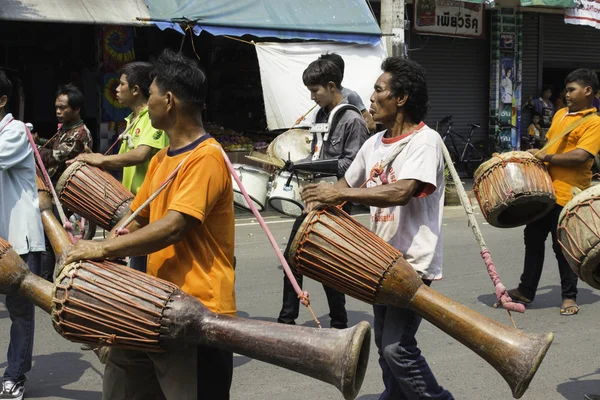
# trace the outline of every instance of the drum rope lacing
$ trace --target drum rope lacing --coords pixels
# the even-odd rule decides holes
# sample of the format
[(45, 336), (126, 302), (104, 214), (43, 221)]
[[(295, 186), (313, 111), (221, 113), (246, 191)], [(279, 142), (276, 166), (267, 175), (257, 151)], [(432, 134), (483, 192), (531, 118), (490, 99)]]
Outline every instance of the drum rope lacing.
[(26, 125), (25, 127), (28, 138), (33, 150), (35, 158), (37, 161), (38, 166), (41, 171), (46, 184), (53, 198), (55, 205), (56, 206), (62, 223), (67, 233), (72, 244), (74, 244), (80, 239), (79, 234), (77, 238), (73, 235), (73, 227), (66, 215), (61, 205), (53, 184), (44, 165), (32, 135), (28, 127)]
[[(567, 255), (579, 265), (583, 261), (581, 257), (585, 257), (588, 253), (578, 244), (583, 242), (577, 238), (581, 235), (580, 234), (578, 225), (575, 225), (575, 232), (571, 232), (568, 227), (571, 218), (575, 218), (580, 221), (583, 225), (599, 239), (600, 239), (600, 228), (597, 223), (600, 218), (600, 214), (597, 209), (593, 207), (593, 202), (600, 200), (600, 196), (594, 196), (583, 202), (578, 203), (572, 210), (566, 211), (562, 224), (557, 227), (557, 233), (563, 230), (566, 234), (566, 239), (574, 248), (567, 247), (559, 237), (558, 242), (562, 249), (564, 254)], [(579, 214), (580, 208), (589, 208), (590, 212), (594, 214), (596, 218), (592, 218), (593, 226), (590, 225), (589, 221), (584, 220)], [(572, 251), (576, 249), (582, 255), (579, 257)]]
[[(508, 201), (514, 198), (514, 192), (512, 188), (509, 184), (509, 180), (502, 178), (508, 176), (505, 166), (510, 163), (518, 163), (524, 166), (526, 176), (532, 176), (526, 182), (527, 189), (532, 193), (545, 191), (540, 185), (541, 182), (547, 181), (547, 186), (552, 186), (552, 182), (540, 167), (543, 163), (535, 158), (521, 158), (517, 157), (503, 158), (496, 154), (492, 156), (501, 161), (489, 167), (476, 181), (473, 188), (473, 192), (477, 200), (481, 206), (482, 213), (487, 219), (493, 199), (497, 198), (502, 199), (502, 205), (506, 205)], [(482, 187), (479, 183), (485, 178), (489, 179), (491, 184), (486, 187)]]
[[(403, 256), (398, 250), (382, 240), (373, 233), (357, 222), (337, 206), (316, 211), (315, 216), (308, 223), (310, 229), (305, 229), (299, 242), (298, 249), (294, 257), (301, 273), (307, 276), (313, 276), (320, 282), (330, 287), (343, 287), (342, 292), (349, 294), (353, 297), (371, 304), (375, 303), (379, 286), (388, 268)], [(335, 239), (314, 228), (320, 224), (335, 235)], [(328, 273), (319, 273), (324, 269)]]
[[(119, 344), (126, 348), (144, 349), (155, 352), (159, 345), (162, 310), (169, 299), (171, 290), (178, 288), (173, 285), (156, 286), (156, 290), (151, 290), (144, 285), (138, 285), (135, 293), (129, 291), (130, 287), (126, 280), (116, 279), (112, 273), (117, 265), (108, 262), (100, 263), (90, 261), (80, 262), (75, 265), (74, 269), (68, 276), (68, 282), (57, 282), (57, 290), (65, 292), (65, 297), (60, 299), (54, 297), (55, 309), (53, 316), (54, 321), (63, 331), (63, 336), (68, 336), (81, 342), (94, 343), (100, 342), (110, 345)], [(97, 325), (115, 331), (115, 333), (107, 334), (104, 329), (98, 329), (76, 322), (73, 316), (92, 322)], [(94, 301), (88, 301), (68, 295), (72, 290)], [(144, 303), (133, 302), (129, 294), (133, 295)], [(132, 275), (129, 271), (125, 270), (125, 278)]]

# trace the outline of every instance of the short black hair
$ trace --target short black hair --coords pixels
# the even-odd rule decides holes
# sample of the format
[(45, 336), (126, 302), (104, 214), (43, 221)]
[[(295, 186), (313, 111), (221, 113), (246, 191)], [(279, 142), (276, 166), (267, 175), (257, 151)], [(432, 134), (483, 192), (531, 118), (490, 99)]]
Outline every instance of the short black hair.
[(541, 118), (541, 114), (537, 112), (533, 112), (532, 115), (532, 121), (533, 119), (533, 118), (537, 117)]
[(120, 68), (118, 71), (119, 76), (126, 75), (127, 82), (130, 88), (138, 86), (142, 92), (143, 96), (147, 98), (149, 97), (149, 88), (152, 82), (150, 76), (153, 66), (147, 62), (136, 61), (127, 64)]
[(592, 95), (595, 95), (598, 91), (600, 87), (597, 74), (593, 70), (581, 68), (571, 72), (565, 79), (565, 85), (575, 82), (584, 87), (590, 86), (592, 89)]
[(207, 78), (205, 74), (199, 67), (195, 61), (166, 48), (154, 62), (153, 69), (151, 73), (151, 79), (155, 80), (157, 86), (163, 93), (169, 91), (175, 94), (184, 103), (192, 108), (198, 108), (202, 110), (205, 103), (205, 99), (207, 90)]
[(342, 73), (333, 61), (322, 59), (317, 59), (309, 64), (309, 65), (305, 70), (302, 77), (304, 85), (320, 85), (324, 87), (330, 82), (335, 83), (338, 89), (341, 89)]
[(56, 93), (56, 98), (62, 95), (66, 95), (68, 98), (68, 105), (73, 109), (82, 109), (84, 104), (84, 95), (75, 85), (71, 84), (67, 84), (60, 87), (59, 88)]
[(345, 68), (345, 63), (343, 59), (339, 54), (335, 53), (328, 53), (330, 52), (323, 54), (318, 58), (332, 61), (338, 68), (340, 71), (342, 76), (342, 80), (343, 80)]
[(3, 70), (0, 69), (0, 97), (5, 96), (7, 97), (7, 101), (9, 101), (11, 96), (12, 90), (12, 84)]
[(549, 91), (554, 92), (554, 86), (550, 84), (544, 84), (542, 88), (541, 94), (542, 94), (548, 90), (551, 90)]
[(424, 118), (427, 113), (429, 105), (426, 77), (426, 71), (422, 66), (414, 61), (396, 56), (386, 58), (381, 65), (381, 69), (385, 72), (390, 74), (390, 87), (393, 96), (400, 97), (407, 95), (407, 100), (404, 106), (406, 111), (414, 123), (420, 123)]

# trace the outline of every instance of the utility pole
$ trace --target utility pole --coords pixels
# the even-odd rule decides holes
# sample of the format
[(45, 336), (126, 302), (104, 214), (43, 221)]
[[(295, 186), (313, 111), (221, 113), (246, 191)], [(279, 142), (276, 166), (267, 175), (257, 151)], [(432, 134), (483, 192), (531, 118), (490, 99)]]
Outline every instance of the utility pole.
[(404, 29), (405, 11), (405, 4), (404, 0), (381, 0), (381, 13), (380, 17), (381, 23), (381, 29), (384, 35), (385, 42), (388, 55), (404, 57), (405, 53), (405, 33)]

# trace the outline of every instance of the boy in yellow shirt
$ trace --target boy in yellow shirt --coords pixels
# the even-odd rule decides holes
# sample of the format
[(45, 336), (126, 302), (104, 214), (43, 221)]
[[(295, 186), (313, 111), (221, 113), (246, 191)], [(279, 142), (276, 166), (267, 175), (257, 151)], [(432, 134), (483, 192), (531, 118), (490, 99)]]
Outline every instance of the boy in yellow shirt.
[(593, 98), (600, 86), (595, 72), (587, 69), (579, 69), (570, 73), (565, 80), (567, 107), (557, 111), (553, 118), (551, 126), (546, 136), (548, 142), (570, 129), (573, 123), (585, 117), (585, 120), (539, 155), (537, 148), (529, 151), (539, 159), (547, 163), (548, 171), (553, 183), (556, 195), (556, 206), (550, 213), (526, 226), (524, 231), (525, 247), (525, 261), (519, 287), (508, 292), (512, 298), (527, 304), (533, 302), (542, 271), (544, 258), (545, 240), (550, 232), (552, 236), (553, 248), (558, 264), (561, 280), (562, 301), (560, 315), (575, 315), (580, 310), (576, 303), (578, 278), (567, 263), (557, 239), (557, 229), (559, 214), (572, 197), (571, 187), (576, 187), (583, 190), (590, 186), (592, 175), (591, 168), (595, 156), (600, 150), (600, 117), (596, 115), (596, 110), (592, 105)]
[(524, 150), (533, 148), (537, 148), (540, 146), (542, 137), (541, 138), (542, 133), (542, 129), (540, 125), (541, 120), (541, 116), (535, 112), (532, 116), (532, 122), (528, 129), (528, 135), (523, 138), (522, 149)]
[[(123, 168), (122, 184), (135, 195), (144, 181), (151, 158), (160, 150), (168, 146), (169, 142), (167, 135), (163, 131), (153, 127), (148, 114), (148, 105), (149, 89), (151, 82), (150, 76), (152, 65), (146, 62), (131, 62), (119, 70), (120, 78), (120, 83), (116, 90), (116, 95), (119, 103), (131, 109), (132, 113), (126, 118), (127, 124), (118, 155), (104, 155), (97, 153), (80, 154), (75, 160), (84, 162), (105, 169), (118, 169)], [(146, 272), (147, 256), (131, 257), (130, 262), (131, 267), (142, 272)]]
[[(148, 274), (173, 282), (185, 292), (194, 296), (213, 312), (231, 315), (236, 313), (233, 260), (234, 246), (234, 218), (232, 182), (220, 146), (203, 128), (201, 115), (208, 85), (205, 76), (194, 62), (166, 49), (155, 63), (148, 107), (152, 125), (165, 131), (170, 140), (170, 147), (161, 150), (150, 162), (147, 178), (140, 188), (131, 206), (132, 211), (138, 209), (158, 188), (182, 161), (182, 168), (165, 189), (127, 226), (128, 234), (103, 241), (79, 241), (67, 256), (68, 263), (83, 259), (99, 259), (148, 254)], [(199, 346), (197, 349), (184, 348), (163, 353), (154, 353), (112, 348), (108, 357), (103, 381), (103, 399), (145, 399), (194, 400), (201, 398), (216, 400), (228, 400), (233, 368), (233, 356), (231, 352)], [(201, 387), (202, 397), (197, 395)]]

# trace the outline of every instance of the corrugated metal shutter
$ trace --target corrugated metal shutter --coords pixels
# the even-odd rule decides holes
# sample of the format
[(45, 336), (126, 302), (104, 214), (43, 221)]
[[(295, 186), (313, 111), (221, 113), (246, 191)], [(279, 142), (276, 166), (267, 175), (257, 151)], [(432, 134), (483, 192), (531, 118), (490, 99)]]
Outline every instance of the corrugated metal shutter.
[(543, 64), (545, 68), (564, 68), (573, 69), (575, 63), (578, 67), (596, 69), (600, 69), (600, 30), (591, 27), (568, 24), (564, 24), (564, 17), (561, 15), (555, 15), (545, 14), (541, 15), (543, 30)]
[(473, 142), (482, 144), (487, 141), (489, 96), (489, 42), (485, 40), (467, 39), (425, 35), (418, 35), (413, 32), (411, 36), (409, 57), (422, 65), (427, 70), (427, 78), (428, 90), (431, 107), (425, 122), (434, 130), (437, 122), (447, 115), (453, 115), (453, 129), (460, 133), (468, 134), (470, 128), (466, 124), (473, 123), (481, 123), (481, 128), (476, 130), (473, 135)]
[[(538, 85), (539, 74), (541, 73), (541, 66), (539, 60), (539, 21), (540, 15), (532, 13), (523, 13), (523, 25), (522, 29), (523, 37), (522, 60), (522, 103), (525, 104), (530, 96), (534, 98), (539, 97), (541, 88)], [(521, 135), (526, 134), (528, 128), (531, 123), (531, 113), (527, 107), (522, 111), (521, 128)]]

